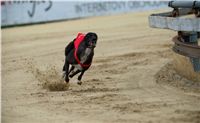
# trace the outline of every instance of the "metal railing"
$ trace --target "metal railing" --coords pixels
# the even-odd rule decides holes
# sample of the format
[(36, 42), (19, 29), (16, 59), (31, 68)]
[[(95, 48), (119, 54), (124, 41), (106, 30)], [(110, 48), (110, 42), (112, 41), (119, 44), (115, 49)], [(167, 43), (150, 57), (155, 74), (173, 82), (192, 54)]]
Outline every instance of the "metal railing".
[[(189, 57), (192, 64), (195, 72), (200, 72), (200, 47), (198, 44), (198, 40), (200, 37), (200, 1), (170, 1), (168, 5), (170, 7), (174, 9), (170, 12), (155, 14), (153, 14), (149, 16), (149, 23), (150, 27), (156, 28), (169, 29), (177, 31), (177, 36), (176, 36), (172, 39), (174, 43), (173, 50), (174, 51), (179, 54), (185, 56)], [(195, 15), (192, 17), (187, 15)]]

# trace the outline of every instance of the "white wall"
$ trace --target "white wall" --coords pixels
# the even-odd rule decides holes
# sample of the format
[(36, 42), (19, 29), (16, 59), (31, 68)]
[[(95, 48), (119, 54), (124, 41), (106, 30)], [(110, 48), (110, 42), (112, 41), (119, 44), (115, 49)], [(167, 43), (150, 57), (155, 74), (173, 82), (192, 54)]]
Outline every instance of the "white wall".
[(98, 1), (94, 2), (90, 1), (86, 2), (70, 1), (62, 1), (58, 2), (56, 1), (52, 1), (48, 0), (50, 1), (6, 1), (1, 3), (1, 22), (2, 26), (15, 25), (21, 24), (36, 23), (41, 22), (52, 21), (61, 20), (78, 18), (91, 16), (108, 15), (127, 12), (143, 10), (147, 10), (159, 8), (168, 8), (167, 3), (169, 2), (163, 1), (164, 2), (158, 1), (122, 1), (116, 2), (112, 1), (108, 2), (102, 1), (103, 2)]

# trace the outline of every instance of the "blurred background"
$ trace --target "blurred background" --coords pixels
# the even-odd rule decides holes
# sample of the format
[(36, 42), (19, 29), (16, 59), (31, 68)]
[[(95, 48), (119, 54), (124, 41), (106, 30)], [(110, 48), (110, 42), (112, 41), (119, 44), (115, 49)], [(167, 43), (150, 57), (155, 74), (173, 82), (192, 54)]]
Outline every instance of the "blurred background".
[[(14, 1), (1, 1), (1, 32), (2, 36), (1, 41), (1, 53), (2, 101), (2, 123), (187, 123), (200, 123), (200, 73), (194, 73), (192, 65), (188, 59), (173, 52), (172, 48), (174, 44), (171, 40), (177, 33), (176, 31), (150, 28), (148, 18), (151, 14), (155, 14), (174, 10), (168, 7), (168, 1), (108, 1), (102, 0), (72, 1), (52, 1), (48, 0), (32, 1)], [(89, 32), (94, 32), (98, 34), (98, 41), (92, 65), (84, 75), (83, 79), (83, 85), (77, 85), (76, 80), (77, 76), (70, 80), (70, 87), (62, 80), (62, 69), (65, 57), (64, 52), (66, 45), (76, 37), (78, 32), (86, 33)]]
[(56, 21), (81, 18), (93, 16), (108, 15), (131, 12), (136, 11), (140, 11), (156, 9), (161, 8), (167, 8), (168, 6), (167, 7), (168, 2), (166, 1), (89, 1), (85, 2), (81, 1), (53, 1), (49, 0), (45, 1), (44, 0), (40, 1), (1, 1), (1, 21), (2, 27), (17, 25), (26, 24), (39, 23), (52, 21)]

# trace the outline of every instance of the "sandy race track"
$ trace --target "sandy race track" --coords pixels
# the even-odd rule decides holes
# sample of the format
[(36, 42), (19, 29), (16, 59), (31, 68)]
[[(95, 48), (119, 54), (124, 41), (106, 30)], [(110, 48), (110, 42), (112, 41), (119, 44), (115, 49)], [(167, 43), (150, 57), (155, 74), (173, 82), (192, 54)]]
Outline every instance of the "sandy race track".
[[(174, 54), (171, 50), (172, 43), (171, 38), (176, 35), (176, 31), (162, 30), (149, 28), (148, 23), (148, 16), (152, 13), (156, 13), (156, 11), (150, 11), (152, 12), (133, 13), (110, 16), (95, 17), (83, 19), (27, 26), (2, 29), (2, 122), (5, 123), (97, 123), (171, 123), (200, 123), (200, 96), (199, 85), (196, 91), (188, 89), (185, 91), (179, 88), (165, 84), (161, 81), (168, 79), (169, 71), (170, 67), (166, 67), (172, 60), (172, 55)], [(95, 53), (93, 64), (83, 77), (83, 84), (80, 86), (75, 83), (77, 76), (70, 81), (70, 88), (66, 87), (65, 83), (60, 79), (61, 75), (64, 58), (64, 46), (75, 37), (78, 32), (87, 32), (92, 31), (97, 33), (99, 38)], [(176, 81), (185, 81), (175, 71), (169, 81), (172, 83)]]

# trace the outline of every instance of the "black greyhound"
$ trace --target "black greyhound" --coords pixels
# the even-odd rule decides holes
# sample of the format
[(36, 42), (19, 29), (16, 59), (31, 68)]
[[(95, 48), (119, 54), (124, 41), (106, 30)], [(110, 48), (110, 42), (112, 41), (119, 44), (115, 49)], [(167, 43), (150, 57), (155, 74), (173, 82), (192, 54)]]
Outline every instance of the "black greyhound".
[[(95, 33), (90, 32), (85, 35), (81, 33), (79, 33), (77, 37), (71, 42), (68, 45), (65, 49), (65, 63), (63, 67), (64, 75), (63, 73), (63, 78), (64, 78), (66, 83), (70, 82), (69, 81), (69, 77), (71, 78), (80, 72), (82, 73), (78, 76), (78, 84), (80, 85), (82, 84), (81, 80), (84, 73), (90, 66), (91, 65), (94, 54), (94, 48), (96, 47), (97, 39), (98, 38), (96, 34), (97, 33)], [(70, 71), (69, 68), (70, 64), (71, 66)]]

